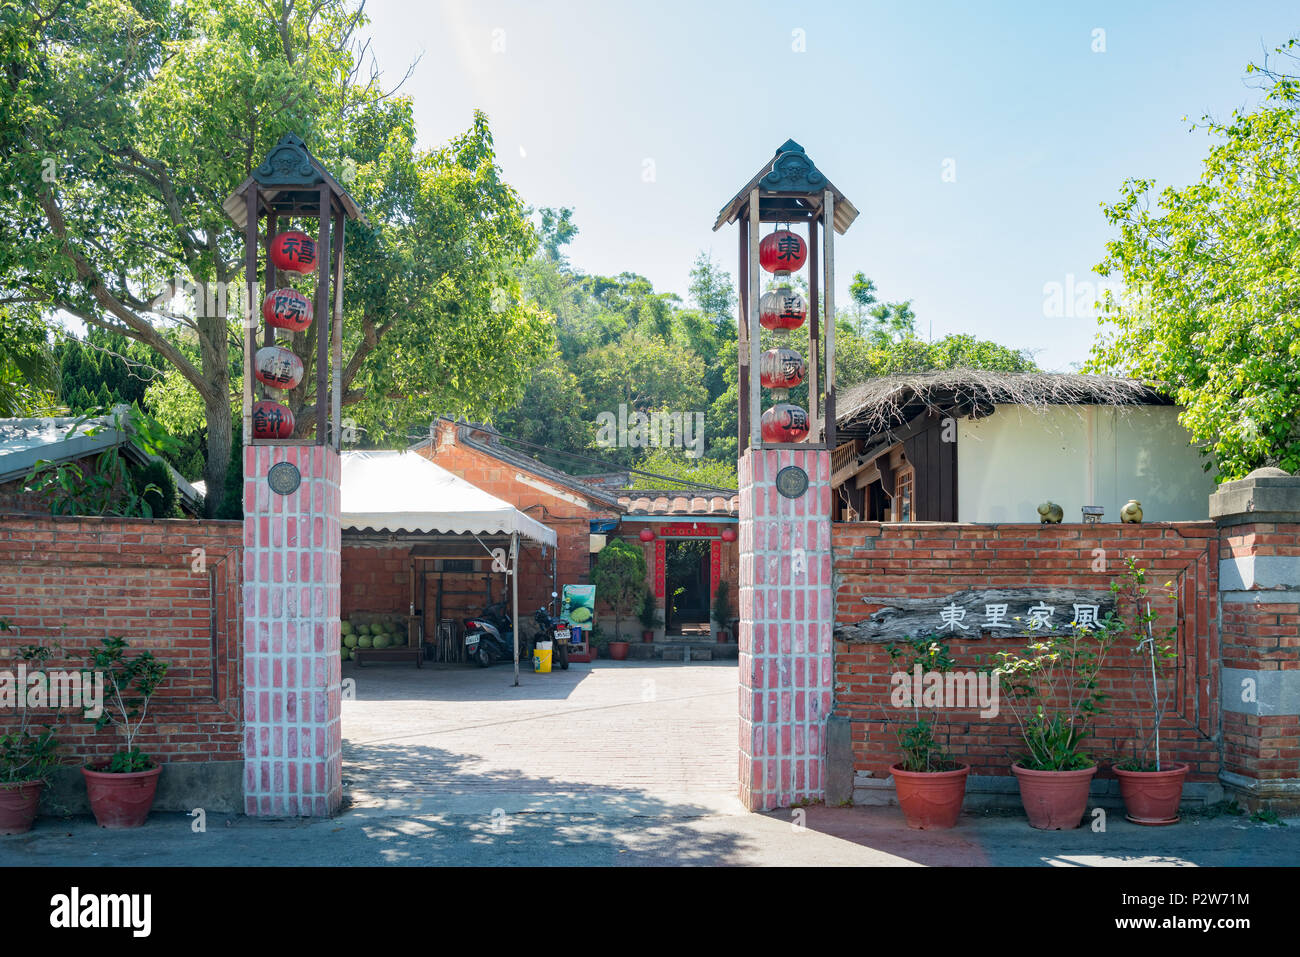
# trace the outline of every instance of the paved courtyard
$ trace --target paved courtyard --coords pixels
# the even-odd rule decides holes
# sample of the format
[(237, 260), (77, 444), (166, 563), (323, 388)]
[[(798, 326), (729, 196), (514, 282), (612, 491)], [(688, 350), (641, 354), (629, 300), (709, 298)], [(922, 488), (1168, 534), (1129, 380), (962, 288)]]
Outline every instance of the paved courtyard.
[(519, 687), (514, 687), (512, 667), (345, 667), (345, 679), (355, 679), (355, 699), (343, 702), (344, 783), (353, 807), (415, 812), (439, 811), (490, 816), (494, 810), (675, 817), (688, 813), (742, 813), (737, 796), (737, 663), (612, 662), (603, 660), (541, 675), (521, 669)]
[(350, 805), (337, 818), (317, 821), (252, 819), (236, 815), (208, 815), (206, 832), (196, 833), (188, 815), (156, 812), (141, 830), (102, 832), (89, 818), (41, 819), (30, 834), (0, 838), (0, 865), (670, 865), (674, 864), (847, 866), (987, 865), (1090, 866), (1294, 865), (1300, 862), (1300, 819), (1283, 828), (1230, 816), (1189, 816), (1175, 828), (1140, 828), (1112, 814), (1106, 831), (1038, 832), (1017, 813), (970, 813), (951, 832), (910, 832), (897, 808), (807, 808), (749, 815), (734, 797), (737, 725), (735, 663), (599, 662), (544, 676), (524, 672), (515, 689), (509, 668), (346, 666), (345, 678), (355, 679), (355, 697), (344, 704), (345, 786)]

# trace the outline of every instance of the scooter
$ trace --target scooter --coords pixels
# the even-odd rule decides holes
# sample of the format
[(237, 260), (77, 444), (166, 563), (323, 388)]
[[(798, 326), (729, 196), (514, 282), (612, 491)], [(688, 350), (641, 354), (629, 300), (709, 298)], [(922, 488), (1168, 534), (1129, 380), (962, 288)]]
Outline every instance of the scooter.
[(506, 611), (504, 601), (487, 606), (478, 618), (464, 619), (466, 657), (481, 667), (487, 667), (499, 660), (514, 660), (514, 637), (512, 620)]
[[(551, 615), (544, 605), (535, 612), (534, 618), (539, 626), (539, 631), (534, 641), (551, 641), (553, 650), (553, 660), (561, 670), (567, 670), (569, 665), (567, 648), (571, 633), (567, 625), (560, 619)], [(552, 592), (552, 600), (558, 595)]]

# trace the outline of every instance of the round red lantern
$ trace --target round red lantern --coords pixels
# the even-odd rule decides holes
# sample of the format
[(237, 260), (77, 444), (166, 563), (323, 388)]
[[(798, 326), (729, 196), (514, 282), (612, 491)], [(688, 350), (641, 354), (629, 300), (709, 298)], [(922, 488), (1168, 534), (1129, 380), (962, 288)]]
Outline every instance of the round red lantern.
[(266, 297), (262, 305), (263, 318), (270, 326), (300, 333), (309, 327), (313, 318), (313, 308), (306, 296), (294, 289), (286, 287), (274, 290)]
[(806, 361), (800, 353), (793, 349), (783, 346), (765, 351), (760, 357), (760, 378), (762, 387), (781, 391), (779, 397), (784, 397), (784, 392), (801, 384), (806, 374)]
[(270, 245), (269, 255), (272, 263), (278, 270), (310, 273), (315, 269), (317, 261), (316, 242), (307, 234), (297, 230), (291, 230), (276, 235)]
[(639, 537), (642, 542), (647, 543), (654, 540), (656, 536), (654, 531), (648, 528), (643, 528), (639, 533)]
[(720, 537), (725, 542), (734, 542), (737, 538), (737, 534), (735, 530), (731, 528), (726, 528), (722, 530)]
[(761, 421), (761, 434), (763, 442), (784, 443), (798, 443), (806, 437), (809, 431), (809, 422), (807, 412), (801, 407), (786, 403), (780, 403), (764, 411)]
[(764, 237), (759, 243), (759, 259), (761, 267), (769, 272), (778, 273), (798, 271), (804, 265), (807, 254), (807, 247), (802, 237), (787, 229), (776, 231)]
[(807, 304), (799, 293), (786, 285), (763, 294), (760, 300), (760, 323), (762, 327), (780, 334), (784, 334), (803, 325), (807, 316)]
[(290, 409), (277, 402), (265, 400), (255, 403), (252, 416), (254, 438), (260, 439), (286, 439), (292, 436), (294, 429), (294, 417)]
[(294, 388), (301, 380), (304, 373), (303, 363), (294, 352), (279, 346), (267, 346), (258, 350), (255, 356), (255, 375), (260, 382), (272, 388), (285, 390)]

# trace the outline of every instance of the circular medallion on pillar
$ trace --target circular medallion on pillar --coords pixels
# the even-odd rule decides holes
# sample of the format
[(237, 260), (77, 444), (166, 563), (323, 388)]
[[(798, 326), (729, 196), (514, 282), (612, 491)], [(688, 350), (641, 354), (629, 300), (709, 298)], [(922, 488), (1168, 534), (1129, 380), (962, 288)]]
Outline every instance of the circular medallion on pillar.
[(267, 479), (270, 488), (275, 492), (282, 495), (289, 495), (298, 489), (301, 479), (299, 468), (290, 462), (279, 462), (272, 466), (268, 472)]
[(788, 466), (779, 470), (775, 478), (775, 482), (778, 492), (785, 497), (793, 499), (801, 497), (808, 488), (809, 480), (806, 472), (800, 466)]

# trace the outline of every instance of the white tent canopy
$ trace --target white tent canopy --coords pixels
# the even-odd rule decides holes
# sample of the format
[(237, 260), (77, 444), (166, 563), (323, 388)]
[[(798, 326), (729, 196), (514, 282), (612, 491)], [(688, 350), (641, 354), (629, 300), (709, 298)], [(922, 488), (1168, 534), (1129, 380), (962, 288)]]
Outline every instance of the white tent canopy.
[(346, 451), (342, 453), (341, 522), (343, 528), (396, 532), (434, 532), (456, 534), (516, 534), (553, 548), (557, 544), (555, 531), (413, 451)]

